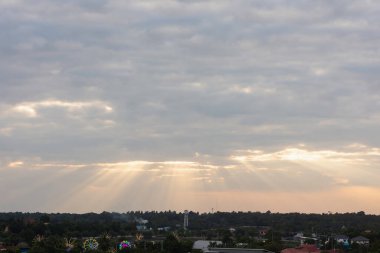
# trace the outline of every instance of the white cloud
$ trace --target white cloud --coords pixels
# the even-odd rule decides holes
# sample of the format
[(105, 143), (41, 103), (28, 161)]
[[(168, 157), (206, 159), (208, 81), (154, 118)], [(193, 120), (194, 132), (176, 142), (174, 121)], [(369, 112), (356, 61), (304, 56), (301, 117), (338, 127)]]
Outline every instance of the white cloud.
[[(28, 189), (9, 198), (5, 206), (16, 207), (25, 201), (29, 193), (45, 195), (47, 187), (57, 194), (69, 184), (78, 192), (84, 191), (71, 205), (80, 205), (87, 196), (102, 196), (101, 189), (108, 188), (106, 200), (118, 192), (107, 185), (120, 185), (120, 193), (126, 194), (140, 188), (143, 181), (147, 190), (159, 192), (163, 198), (174, 190), (168, 186), (210, 196), (211, 191), (222, 193), (244, 191), (248, 193), (282, 191), (290, 192), (307, 191), (315, 197), (320, 189), (333, 189), (358, 185), (376, 187), (380, 140), (377, 136), (380, 125), (379, 108), (379, 65), (380, 3), (375, 1), (320, 2), (312, 1), (185, 1), (40, 1), (32, 4), (7, 0), (0, 3), (0, 20), (4, 33), (0, 42), (0, 95), (0, 153), (4, 168), (12, 161), (24, 161), (22, 165), (2, 177), (5, 189), (14, 189), (16, 174), (23, 170), (22, 178), (41, 178), (42, 172), (50, 176), (45, 180), (28, 180), (37, 183), (18, 187)], [(143, 193), (136, 194), (142, 201), (130, 206), (137, 207), (144, 201), (158, 207), (160, 202)], [(42, 198), (34, 205), (51, 207), (59, 205)], [(185, 180), (190, 174), (195, 186), (193, 190)], [(28, 161), (26, 157), (41, 157), (39, 161)], [(93, 207), (101, 202), (94, 198)], [(160, 173), (171, 176), (159, 178)]]
[(238, 93), (249, 94), (253, 92), (253, 89), (250, 87), (244, 87), (237, 85), (235, 85), (230, 88), (229, 87), (229, 91)]
[(12, 108), (11, 111), (15, 112), (14, 113), (23, 115), (27, 117), (36, 117), (37, 115), (37, 113), (34, 107), (26, 104), (19, 104), (21, 105), (17, 105)]
[(314, 75), (319, 76), (323, 76), (327, 74), (328, 72), (326, 69), (322, 68), (314, 68), (312, 71)]
[(50, 100), (42, 100), (44, 101), (30, 102), (24, 102), (17, 104), (13, 106), (8, 110), (8, 114), (18, 114), (33, 118), (39, 116), (38, 111), (45, 108), (62, 108), (70, 112), (76, 112), (94, 108), (100, 110), (105, 113), (109, 113), (113, 111), (113, 108), (106, 103), (101, 101), (97, 101), (85, 102), (79, 101), (71, 102), (73, 101)]
[(14, 168), (22, 166), (24, 163), (23, 161), (13, 161), (15, 162), (10, 162), (8, 165), (9, 168)]
[[(367, 161), (365, 160), (373, 158), (380, 159), (380, 152), (378, 148), (367, 148), (363, 150), (357, 151), (346, 151), (324, 150), (312, 150), (297, 148), (287, 148), (276, 152), (265, 152), (261, 150), (254, 150), (238, 151), (243, 155), (237, 155), (231, 156), (231, 160), (242, 161), (290, 161), (321, 162), (325, 161), (338, 162), (344, 162), (353, 163)], [(359, 144), (353, 144), (348, 146), (356, 148)], [(364, 148), (367, 146), (361, 144), (359, 147)]]

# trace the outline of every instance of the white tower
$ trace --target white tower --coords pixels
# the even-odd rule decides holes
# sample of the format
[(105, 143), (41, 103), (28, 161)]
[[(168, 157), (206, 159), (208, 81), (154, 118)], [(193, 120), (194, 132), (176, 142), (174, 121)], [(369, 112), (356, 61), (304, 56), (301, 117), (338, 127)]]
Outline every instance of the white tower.
[(184, 230), (187, 230), (188, 226), (188, 217), (189, 213), (188, 210), (185, 210), (184, 213)]

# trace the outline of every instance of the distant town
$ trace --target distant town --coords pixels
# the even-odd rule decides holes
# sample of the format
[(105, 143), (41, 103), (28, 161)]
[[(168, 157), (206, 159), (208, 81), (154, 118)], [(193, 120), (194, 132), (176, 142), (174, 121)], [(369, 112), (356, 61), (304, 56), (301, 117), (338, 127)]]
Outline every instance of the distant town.
[(182, 212), (170, 211), (151, 211), (147, 212), (137, 211), (122, 213), (111, 212), (78, 214), (60, 213), (0, 213), (0, 252), (20, 252), (41, 253), (70, 252), (74, 253), (83, 252), (110, 252), (187, 253), (334, 253), (338, 252), (357, 253), (371, 253), (380, 252), (380, 215), (367, 215), (363, 211), (354, 213), (333, 213), (329, 212), (320, 214), (256, 212), (222, 212), (200, 213), (186, 210)]

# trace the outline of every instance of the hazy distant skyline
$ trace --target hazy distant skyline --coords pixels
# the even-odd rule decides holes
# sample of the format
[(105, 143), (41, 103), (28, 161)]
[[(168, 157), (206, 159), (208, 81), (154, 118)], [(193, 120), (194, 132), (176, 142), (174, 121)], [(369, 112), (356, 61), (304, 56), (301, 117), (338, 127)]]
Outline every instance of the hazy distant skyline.
[(367, 0), (347, 1), (234, 0), (196, 1), (112, 1), (92, 0), (72, 1), (42, 0), (34, 1), (6, 0), (0, 2), (0, 155), (0, 211), (88, 212), (142, 210), (193, 210), (197, 211), (226, 210), (296, 212), (351, 212), (362, 211), (380, 214), (380, 109), (380, 2)]

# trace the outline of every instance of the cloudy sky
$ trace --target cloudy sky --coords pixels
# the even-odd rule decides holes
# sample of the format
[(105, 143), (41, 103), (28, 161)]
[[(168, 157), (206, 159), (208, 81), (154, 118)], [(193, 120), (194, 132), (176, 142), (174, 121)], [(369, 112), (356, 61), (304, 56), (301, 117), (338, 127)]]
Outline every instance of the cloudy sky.
[(1, 0), (0, 9), (0, 211), (88, 212), (142, 210), (229, 210), (323, 212), (354, 212), (362, 210), (380, 214), (380, 46), (380, 2), (368, 0), (347, 1), (239, 0), (196, 1), (168, 0), (119, 1), (113, 0), (41, 0), (35, 1)]

